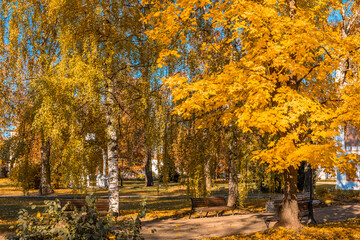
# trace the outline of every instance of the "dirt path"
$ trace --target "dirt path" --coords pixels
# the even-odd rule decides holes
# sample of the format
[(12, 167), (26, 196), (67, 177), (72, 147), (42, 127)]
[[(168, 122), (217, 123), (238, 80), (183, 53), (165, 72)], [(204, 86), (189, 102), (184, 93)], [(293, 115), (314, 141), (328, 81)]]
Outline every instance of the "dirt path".
[[(198, 239), (213, 237), (223, 237), (243, 233), (247, 234), (266, 230), (266, 226), (263, 220), (267, 214), (256, 214), (236, 215), (230, 215), (219, 217), (214, 217), (187, 219), (170, 219), (158, 221), (149, 221), (143, 223), (143, 234), (146, 240), (163, 240), (181, 239), (183, 240)], [(360, 215), (360, 204), (355, 205), (347, 205), (319, 208), (315, 208), (314, 211), (315, 218), (318, 223), (340, 221)], [(156, 233), (151, 233), (151, 229), (156, 229)], [(274, 224), (273, 222), (270, 226)]]
[[(218, 217), (214, 217), (186, 219), (170, 219), (158, 221), (143, 221), (143, 234), (146, 240), (168, 240), (179, 239), (183, 240), (198, 239), (213, 237), (223, 237), (243, 233), (247, 234), (266, 230), (266, 226), (263, 220), (267, 214), (252, 214), (236, 215), (229, 215)], [(360, 204), (355, 205), (346, 205), (321, 208), (315, 208), (314, 211), (315, 217), (318, 223), (341, 221), (349, 218), (353, 218), (360, 215)], [(0, 234), (0, 240), (4, 239), (5, 233)], [(156, 233), (151, 233), (151, 229), (156, 229)], [(274, 224), (273, 222), (270, 226)]]

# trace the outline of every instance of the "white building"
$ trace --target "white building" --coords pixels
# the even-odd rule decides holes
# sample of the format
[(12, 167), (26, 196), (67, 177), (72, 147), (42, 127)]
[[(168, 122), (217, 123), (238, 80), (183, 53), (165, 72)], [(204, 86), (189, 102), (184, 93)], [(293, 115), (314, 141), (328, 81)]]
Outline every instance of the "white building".
[(321, 181), (328, 180), (335, 180), (336, 176), (335, 178), (332, 174), (325, 172), (323, 168), (319, 168), (317, 171), (317, 179)]
[[(340, 136), (339, 135), (337, 140), (342, 144), (343, 150), (344, 150), (346, 154), (353, 153), (355, 153), (360, 154), (360, 140), (358, 137), (358, 130), (352, 126), (348, 126), (345, 135), (343, 132)], [(348, 190), (360, 190), (360, 166), (358, 166), (358, 169), (355, 178), (351, 178), (345, 174), (337, 174), (337, 178), (336, 187), (337, 189)]]

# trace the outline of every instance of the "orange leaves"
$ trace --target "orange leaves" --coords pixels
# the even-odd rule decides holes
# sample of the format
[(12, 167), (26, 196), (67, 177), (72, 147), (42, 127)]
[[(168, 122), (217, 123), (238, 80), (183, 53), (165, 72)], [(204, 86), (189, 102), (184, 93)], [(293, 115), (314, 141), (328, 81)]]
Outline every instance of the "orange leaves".
[(341, 222), (333, 223), (320, 224), (316, 226), (309, 227), (305, 227), (297, 231), (289, 230), (282, 228), (275, 229), (271, 229), (265, 232), (260, 232), (247, 236), (236, 236), (223, 238), (227, 240), (235, 239), (240, 240), (245, 239), (260, 240), (284, 240), (282, 239), (291, 240), (289, 239), (298, 240), (308, 240), (327, 239), (331, 240), (344, 239), (359, 239), (359, 224), (360, 220), (358, 218)]
[(254, 159), (260, 159), (264, 163), (268, 164), (269, 170), (281, 172), (291, 166), (298, 167), (302, 161), (308, 161), (313, 167), (320, 166), (327, 169), (331, 172), (335, 171), (335, 166), (342, 165), (341, 170), (348, 169), (350, 172), (353, 167), (354, 163), (349, 163), (349, 156), (345, 156), (339, 157), (338, 154), (342, 151), (340, 147), (337, 147), (335, 141), (330, 141), (327, 143), (323, 143), (320, 145), (316, 145), (309, 143), (294, 144), (299, 140), (296, 134), (291, 134), (277, 141), (273, 141), (268, 145), (268, 149), (258, 152), (254, 157)]
[[(175, 112), (186, 118), (194, 115), (205, 115), (208, 122), (220, 120), (226, 126), (235, 122), (244, 132), (255, 129), (276, 139), (263, 152), (257, 153), (256, 157), (269, 164), (271, 169), (281, 171), (291, 166), (296, 166), (302, 161), (307, 160), (315, 166), (320, 165), (332, 168), (340, 163), (345, 166), (349, 158), (338, 158), (337, 153), (340, 149), (333, 140), (338, 133), (338, 123), (334, 123), (339, 112), (337, 108), (341, 105), (338, 83), (331, 74), (339, 67), (339, 55), (354, 48), (356, 36), (340, 42), (341, 34), (333, 26), (321, 23), (319, 19), (326, 21), (331, 13), (331, 1), (326, 0), (312, 3), (298, 2), (296, 9), (296, 18), (289, 18), (287, 1), (273, 1), (259, 2), (241, 0), (233, 2), (225, 1), (214, 4), (208, 8), (204, 5), (201, 15), (194, 6), (200, 3), (195, 1), (180, 1), (174, 4), (169, 4), (162, 13), (170, 14), (163, 23), (157, 22), (155, 30), (171, 32), (162, 42), (170, 42), (176, 34), (187, 39), (172, 49), (186, 58), (183, 48), (194, 51), (201, 61), (205, 62), (197, 72), (170, 77), (165, 83), (171, 88), (176, 103)], [(216, 28), (212, 35), (198, 44), (199, 22), (207, 20), (208, 29)], [(347, 99), (359, 98), (351, 88), (347, 90)], [(163, 35), (154, 33), (149, 36), (160, 39)], [(177, 20), (175, 25), (168, 21), (168, 17)], [(360, 105), (356, 99), (353, 106)], [(204, 1), (199, 4), (212, 4)], [(219, 66), (214, 68), (211, 64)]]
[(174, 57), (178, 58), (180, 57), (180, 53), (179, 55), (178, 51), (174, 50), (164, 50), (160, 52), (159, 57), (157, 60), (158, 67), (161, 68), (162, 68), (164, 64), (166, 67), (166, 61), (170, 56), (174, 56)]

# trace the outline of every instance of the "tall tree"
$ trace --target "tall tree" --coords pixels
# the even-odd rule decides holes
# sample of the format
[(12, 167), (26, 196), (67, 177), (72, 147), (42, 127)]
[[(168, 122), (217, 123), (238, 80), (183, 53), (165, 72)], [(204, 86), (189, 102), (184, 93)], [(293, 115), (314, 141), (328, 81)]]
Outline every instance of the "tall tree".
[[(177, 39), (185, 45), (193, 43), (196, 26), (195, 13), (200, 9), (206, 9), (204, 19), (210, 19), (219, 32), (213, 39), (211, 43), (203, 42), (201, 51), (209, 57), (223, 58), (224, 64), (215, 69), (210, 65), (201, 65), (201, 73), (190, 79), (185, 71), (174, 75), (166, 81), (173, 93), (174, 99), (178, 104), (174, 111), (185, 118), (191, 118), (194, 113), (207, 116), (207, 120), (211, 122), (215, 117), (220, 115), (219, 119), (226, 127), (234, 121), (242, 131), (251, 131), (251, 127), (258, 130), (260, 134), (272, 137), (272, 141), (267, 145), (267, 149), (255, 153), (255, 157), (268, 165), (270, 169), (284, 173), (284, 192), (283, 205), (278, 226), (297, 229), (301, 226), (298, 219), (297, 190), (296, 182), (297, 169), (301, 161), (307, 161), (313, 166), (322, 166), (332, 170), (336, 165), (341, 171), (348, 170), (353, 171), (355, 163), (343, 156), (339, 158), (337, 153), (342, 151), (333, 140), (337, 133), (337, 126), (331, 125), (336, 109), (339, 104), (337, 90), (339, 86), (330, 73), (335, 71), (338, 60), (331, 56), (337, 52), (334, 41), (339, 35), (330, 24), (321, 24), (329, 18), (333, 2), (292, 1), (238, 1), (234, 2), (224, 1), (217, 3), (210, 1), (197, 1), (157, 2), (160, 10), (147, 19), (153, 23), (154, 29), (148, 32), (150, 36), (165, 44), (170, 44)], [(165, 48), (161, 55), (162, 59), (183, 54), (180, 48)]]
[[(115, 214), (119, 210), (118, 206), (119, 194), (118, 186), (119, 174), (119, 151), (122, 155), (125, 151), (119, 147), (127, 146), (124, 142), (126, 138), (120, 134), (129, 133), (124, 128), (127, 120), (131, 119), (141, 111), (127, 112), (134, 110), (139, 98), (144, 101), (146, 110), (150, 115), (143, 115), (147, 126), (151, 126), (151, 92), (151, 64), (147, 63), (146, 56), (140, 56), (147, 49), (151, 49), (151, 45), (147, 46), (143, 37), (140, 19), (143, 15), (145, 6), (139, 1), (123, 1), (119, 2), (107, 0), (105, 1), (95, 1), (84, 3), (80, 1), (63, 2), (53, 9), (58, 12), (61, 32), (59, 39), (62, 56), (60, 64), (62, 65), (61, 70), (69, 81), (75, 82), (81, 79), (84, 85), (78, 87), (77, 92), (84, 93), (85, 102), (92, 102), (92, 98), (100, 100), (100, 109), (105, 112), (107, 141), (107, 152), (109, 175), (109, 196), (111, 209)], [(146, 135), (146, 155), (146, 159), (151, 159), (152, 149), (151, 136)], [(142, 77), (144, 81), (140, 81), (143, 85), (139, 88), (138, 79)], [(140, 89), (140, 93), (136, 91)]]
[(338, 55), (340, 59), (335, 79), (340, 85), (339, 94), (342, 95), (342, 99), (345, 103), (338, 109), (339, 117), (337, 123), (342, 126), (343, 131), (345, 132), (347, 127), (355, 126), (359, 129), (360, 125), (358, 112), (359, 102), (358, 98), (359, 82), (358, 72), (360, 64), (359, 54), (359, 49), (356, 43), (359, 37), (360, 13), (360, 7), (358, 2), (354, 1), (347, 1), (338, 5), (337, 9), (340, 14), (336, 16), (333, 20), (339, 26), (340, 36), (338, 40), (338, 47), (339, 51)]
[[(7, 18), (8, 23), (7, 28), (4, 32), (5, 38), (3, 43), (8, 50), (8, 54), (10, 62), (7, 66), (8, 76), (8, 80), (16, 83), (16, 87), (26, 101), (18, 102), (15, 106), (14, 112), (20, 113), (22, 108), (26, 108), (33, 111), (34, 114), (18, 115), (18, 123), (14, 122), (14, 127), (23, 120), (22, 117), (33, 117), (30, 119), (24, 119), (32, 124), (33, 133), (41, 137), (41, 142), (45, 144), (39, 149), (41, 153), (41, 164), (42, 168), (40, 194), (48, 194), (53, 192), (50, 181), (50, 138), (53, 126), (54, 119), (51, 113), (56, 107), (51, 104), (52, 89), (47, 86), (51, 85), (51, 77), (53, 73), (53, 67), (59, 58), (59, 51), (57, 39), (56, 17), (50, 13), (48, 3), (43, 1), (31, 2), (24, 2), (2, 1), (2, 12)], [(22, 111), (25, 113), (29, 111)]]
[(119, 189), (118, 184), (119, 180), (118, 157), (118, 137), (116, 127), (116, 118), (114, 115), (114, 108), (116, 104), (115, 93), (115, 74), (116, 69), (114, 69), (113, 53), (112, 44), (110, 36), (112, 36), (111, 15), (112, 6), (111, 5), (110, 0), (105, 0), (107, 1), (103, 1), (102, 12), (104, 17), (103, 22), (104, 27), (103, 31), (104, 49), (105, 60), (104, 63), (104, 68), (106, 103), (107, 139), (108, 160), (109, 178), (109, 202), (111, 211), (117, 214), (119, 211)]

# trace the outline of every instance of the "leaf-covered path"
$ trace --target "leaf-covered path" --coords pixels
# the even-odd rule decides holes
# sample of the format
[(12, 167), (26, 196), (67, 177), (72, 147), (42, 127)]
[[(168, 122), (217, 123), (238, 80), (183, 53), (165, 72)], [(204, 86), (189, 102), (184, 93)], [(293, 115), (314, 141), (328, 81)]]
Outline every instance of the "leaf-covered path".
[[(194, 218), (192, 219), (169, 219), (158, 221), (150, 221), (144, 222), (143, 231), (144, 236), (146, 240), (173, 239), (180, 239), (184, 240), (193, 239), (199, 239), (219, 236), (220, 237), (233, 235), (242, 233), (247, 234), (266, 230), (266, 226), (263, 220), (266, 214), (262, 214), (228, 215), (221, 217)], [(340, 221), (360, 215), (360, 204), (354, 205), (346, 205), (317, 208), (314, 209), (315, 218), (319, 223)], [(156, 229), (156, 233), (151, 233), (151, 229)]]

